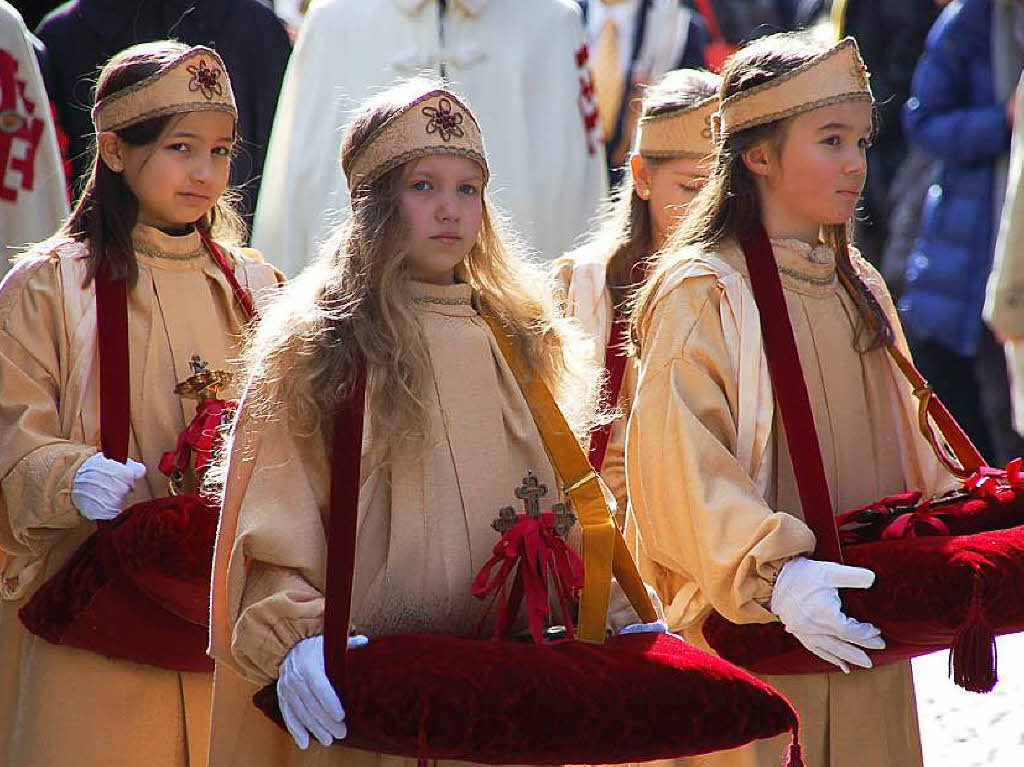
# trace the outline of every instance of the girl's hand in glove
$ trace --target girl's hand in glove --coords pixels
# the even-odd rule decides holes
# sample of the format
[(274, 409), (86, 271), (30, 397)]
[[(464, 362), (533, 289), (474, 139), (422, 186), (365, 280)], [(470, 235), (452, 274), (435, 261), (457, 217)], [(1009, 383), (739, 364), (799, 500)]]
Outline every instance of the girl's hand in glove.
[(870, 588), (875, 577), (871, 570), (797, 557), (786, 563), (778, 575), (771, 598), (770, 608), (780, 619), (786, 630), (795, 636), (806, 649), (848, 673), (850, 664), (866, 668), (872, 668), (872, 662), (863, 649), (884, 649), (885, 643), (878, 628), (870, 624), (857, 621), (842, 613), (838, 588)]
[[(308, 749), (310, 733), (324, 746), (330, 746), (335, 739), (344, 739), (347, 734), (344, 708), (326, 673), (323, 635), (317, 635), (300, 641), (289, 651), (281, 665), (277, 686), (279, 704), (286, 726), (300, 749)], [(366, 645), (368, 638), (357, 634), (348, 638), (348, 648)]]
[(635, 623), (624, 626), (617, 631), (618, 635), (640, 633), (668, 633), (668, 629), (667, 624), (663, 621), (656, 621), (652, 623)]
[(124, 464), (107, 458), (100, 452), (85, 460), (76, 473), (72, 483), (71, 495), (72, 501), (83, 517), (92, 520), (111, 520), (119, 515), (124, 498), (130, 493), (135, 483), (146, 475), (146, 465), (130, 459)]

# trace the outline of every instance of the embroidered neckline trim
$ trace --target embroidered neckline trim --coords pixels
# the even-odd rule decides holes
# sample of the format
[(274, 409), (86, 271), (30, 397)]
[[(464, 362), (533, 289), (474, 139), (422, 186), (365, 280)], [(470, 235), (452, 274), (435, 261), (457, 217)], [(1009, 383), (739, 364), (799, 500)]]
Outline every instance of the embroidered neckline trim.
[(206, 253), (201, 241), (195, 250), (181, 253), (173, 253), (166, 251), (147, 243), (136, 241), (132, 243), (136, 252), (143, 255), (161, 259), (177, 261), (188, 261), (203, 257)]
[(472, 301), (470, 297), (462, 297), (452, 298), (424, 296), (414, 296), (413, 299), (416, 304), (431, 304), (449, 306), (472, 306)]
[(807, 274), (798, 270), (786, 267), (782, 265), (778, 265), (778, 269), (780, 273), (794, 279), (818, 286), (826, 287), (834, 284), (837, 278), (837, 274), (834, 270), (829, 275), (819, 277)]

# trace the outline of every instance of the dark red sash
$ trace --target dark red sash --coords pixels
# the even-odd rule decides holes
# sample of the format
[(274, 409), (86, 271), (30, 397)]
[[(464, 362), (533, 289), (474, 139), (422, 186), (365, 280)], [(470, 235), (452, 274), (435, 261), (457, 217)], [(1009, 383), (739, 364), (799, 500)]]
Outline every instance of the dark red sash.
[(742, 243), (750, 277), (752, 291), (758, 308), (766, 356), (790, 451), (805, 520), (816, 536), (815, 553), (816, 558), (842, 563), (843, 559), (810, 401), (771, 243), (763, 227), (759, 226), (756, 231)]
[[(602, 401), (610, 408), (615, 408), (619, 400), (628, 360), (625, 346), (629, 331), (629, 315), (618, 306), (613, 309), (613, 321), (605, 353), (605, 364), (606, 378), (602, 393)], [(591, 431), (588, 457), (593, 468), (600, 472), (603, 466), (613, 422), (602, 424)], [(631, 269), (631, 280), (634, 286), (646, 280), (649, 262), (639, 260)]]
[[(100, 374), (100, 414), (101, 448), (106, 457), (123, 463), (127, 462), (130, 430), (130, 365), (128, 331), (127, 285), (125, 280), (112, 280), (97, 274), (95, 283)], [(201, 231), (202, 241), (228, 282), (233, 294), (249, 321), (256, 319), (258, 315), (251, 294), (240, 285), (228, 260), (221, 249), (206, 232)]]
[(324, 626), (342, 628), (325, 631), (325, 662), (327, 672), (338, 690), (347, 690), (347, 642), (351, 611), (351, 598), (354, 573), (361, 463), (361, 451), (364, 420), (366, 377), (365, 363), (360, 359), (357, 376), (350, 395), (339, 404), (333, 431), (328, 531)]

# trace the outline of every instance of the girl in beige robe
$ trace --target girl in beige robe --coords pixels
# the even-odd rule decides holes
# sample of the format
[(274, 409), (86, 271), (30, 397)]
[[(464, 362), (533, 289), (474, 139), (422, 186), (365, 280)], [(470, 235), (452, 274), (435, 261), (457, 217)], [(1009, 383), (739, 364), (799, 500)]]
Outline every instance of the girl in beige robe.
[[(212, 674), (164, 670), (48, 642), (26, 631), (17, 612), (97, 528), (76, 501), (79, 471), (99, 456), (99, 366), (94, 274), (98, 267), (135, 275), (127, 294), (130, 359), (130, 459), (146, 473), (121, 500), (120, 507), (168, 494), (168, 479), (157, 469), (162, 452), (174, 449), (178, 435), (195, 414), (195, 403), (174, 394), (175, 384), (190, 376), (190, 358), (197, 354), (215, 370), (229, 370), (247, 321), (226, 278), (201, 240), (199, 228), (210, 229), (209, 209), (196, 222), (194, 208), (159, 196), (184, 184), (208, 196), (221, 218), (228, 211), (218, 200), (226, 184), (232, 115), (201, 112), (158, 117), (146, 126), (101, 134), (105, 147), (73, 216), (59, 234), (21, 258), (0, 287), (0, 662), (0, 763), (14, 767), (111, 767), (204, 765), (207, 757)], [(188, 48), (166, 42), (124, 52), (111, 64), (141, 80), (180, 58)], [(278, 275), (257, 253), (223, 244), (238, 281), (260, 300), (261, 293), (277, 284)], [(131, 251), (117, 250), (118, 264), (85, 233), (100, 214), (121, 218)], [(133, 162), (152, 152), (156, 176), (144, 176)], [(100, 75), (100, 96), (118, 91), (106, 75)], [(137, 195), (143, 199), (137, 211), (120, 209)], [(193, 137), (170, 137), (182, 127)], [(226, 149), (220, 133), (228, 128)], [(112, 200), (112, 188), (124, 196)], [(116, 227), (103, 230), (109, 239)]]
[[(597, 378), (585, 355), (573, 355), (570, 323), (552, 317), (544, 298), (545, 280), (504, 244), (482, 195), (488, 168), (474, 117), (454, 95), (418, 79), (386, 92), (363, 108), (346, 136), (341, 160), (357, 203), (335, 250), (326, 253), (267, 314), (247, 355), (252, 375), (235, 431), (228, 467), (213, 586), (212, 652), (217, 660), (211, 765), (377, 765), (414, 762), (344, 747), (345, 722), (336, 715), (320, 731), (293, 712), (287, 732), (270, 723), (250, 702), (253, 691), (273, 682), (283, 703), (289, 700), (293, 666), (327, 686), (322, 649), (326, 556), (325, 530), (330, 487), (329, 416), (352, 384), (355, 354), (364, 357), (368, 374), (350, 630), (366, 637), (410, 631), (473, 636), (488, 607), (471, 595), (471, 583), (499, 538), (491, 526), (503, 506), (521, 507), (514, 493), (530, 470), (548, 490), (544, 505), (562, 500), (562, 490), (524, 397), (482, 313), (498, 316), (578, 427), (584, 429)], [(620, 596), (613, 596), (612, 629), (638, 620)], [(443, 139), (425, 117), (444, 113), (460, 130)], [(319, 699), (329, 713), (346, 705), (332, 691)]]
[[(578, 320), (592, 341), (594, 360), (606, 367), (606, 352), (616, 313), (625, 313), (639, 277), (635, 272), (663, 246), (672, 227), (685, 213), (688, 204), (706, 180), (713, 147), (704, 119), (717, 107), (718, 76), (697, 70), (679, 70), (667, 73), (658, 83), (645, 90), (636, 149), (630, 157), (630, 174), (606, 203), (602, 223), (585, 245), (557, 260), (553, 266), (557, 296), (563, 311)], [(618, 525), (623, 527), (626, 510), (625, 438), (626, 420), (635, 391), (635, 368), (632, 357), (627, 363), (617, 403), (606, 403), (620, 415), (611, 426), (600, 474), (616, 497)]]
[[(764, 677), (795, 703), (808, 766), (843, 767), (854, 764), (920, 767), (921, 753), (910, 665), (904, 662), (864, 671), (854, 665), (870, 662), (861, 647), (879, 647), (877, 628), (857, 623), (861, 646), (833, 627), (849, 622), (839, 612), (820, 632), (830, 635), (822, 641), (786, 618), (785, 597), (775, 586), (781, 572), (814, 551), (816, 539), (804, 520), (785, 437), (780, 427), (761, 336), (761, 325), (738, 238), (759, 222), (770, 236), (809, 394), (833, 507), (839, 512), (912, 487), (934, 495), (954, 485), (916, 429), (916, 400), (883, 346), (889, 339), (907, 353), (901, 328), (881, 277), (845, 243), (846, 226), (865, 178), (864, 150), (871, 130), (870, 95), (852, 39), (826, 52), (783, 35), (756, 42), (730, 60), (722, 73), (723, 133), (714, 172), (639, 297), (634, 326), (641, 346), (639, 381), (627, 438), (627, 471), (631, 508), (643, 542), (641, 550), (664, 604), (669, 627), (707, 650), (700, 628), (712, 609), (737, 624), (780, 621), (803, 642), (829, 641), (843, 653), (836, 660), (855, 671)], [(692, 761), (705, 766), (767, 767), (779, 764), (786, 744), (777, 738)], [(864, 587), (874, 577), (867, 571), (847, 567)], [(788, 104), (790, 119), (764, 117)]]

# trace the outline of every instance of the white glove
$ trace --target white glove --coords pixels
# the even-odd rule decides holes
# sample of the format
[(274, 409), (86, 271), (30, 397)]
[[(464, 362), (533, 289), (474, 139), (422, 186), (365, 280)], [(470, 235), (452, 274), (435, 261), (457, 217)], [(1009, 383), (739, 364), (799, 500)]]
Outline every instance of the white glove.
[(668, 633), (667, 623), (660, 620), (652, 623), (635, 623), (624, 626), (617, 631), (617, 635), (640, 633)]
[(85, 460), (76, 473), (72, 483), (71, 496), (72, 501), (83, 517), (92, 520), (112, 520), (120, 514), (123, 500), (131, 491), (135, 483), (146, 475), (146, 465), (130, 459), (124, 464), (107, 458), (100, 452)]
[(878, 628), (871, 624), (857, 621), (842, 613), (838, 588), (868, 588), (873, 584), (875, 576), (871, 570), (797, 557), (786, 563), (778, 575), (771, 598), (770, 608), (780, 619), (787, 631), (794, 635), (806, 649), (849, 674), (849, 664), (867, 668), (872, 668), (872, 661), (861, 648), (884, 649), (885, 643)]
[[(309, 735), (313, 734), (322, 745), (330, 746), (335, 739), (344, 739), (347, 734), (344, 709), (338, 696), (326, 674), (323, 635), (317, 635), (300, 641), (290, 650), (281, 664), (277, 687), (278, 701), (284, 720), (298, 747), (304, 750), (309, 747)], [(369, 639), (362, 635), (348, 637), (348, 649), (366, 645)]]

